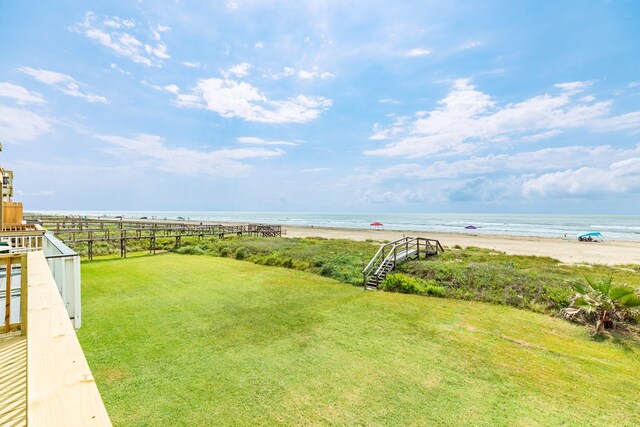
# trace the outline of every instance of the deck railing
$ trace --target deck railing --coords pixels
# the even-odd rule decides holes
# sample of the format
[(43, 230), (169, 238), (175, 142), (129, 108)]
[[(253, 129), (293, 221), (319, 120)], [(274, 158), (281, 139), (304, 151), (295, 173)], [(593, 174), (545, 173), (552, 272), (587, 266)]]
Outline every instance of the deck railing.
[(0, 299), (3, 299), (3, 315), (4, 323), (0, 332), (6, 334), (17, 330), (21, 330), (21, 335), (26, 335), (27, 331), (28, 278), (27, 259), (27, 254), (2, 254), (0, 257), (0, 276), (2, 287), (0, 294)]
[(39, 224), (23, 224), (21, 225), (4, 226), (0, 233), (0, 242), (4, 242), (4, 245), (10, 247), (10, 252), (14, 254), (41, 250), (43, 246), (43, 242), (45, 231)]
[[(71, 322), (66, 319), (67, 315), (64, 304), (42, 251), (17, 254), (0, 255), (0, 273), (5, 272), (5, 282), (1, 285), (10, 304), (3, 304), (6, 310), (5, 323), (0, 329), (0, 425), (65, 427), (73, 425), (92, 426), (111, 426), (109, 418)], [(16, 300), (14, 296), (18, 273), (20, 277), (20, 319), (16, 318), (11, 302)], [(6, 403), (11, 402), (8, 412)], [(5, 331), (14, 332), (5, 335)]]
[(389, 249), (394, 247), (397, 243), (408, 240), (406, 238), (403, 238), (383, 244), (382, 244), (376, 253), (367, 265), (362, 271), (364, 282), (365, 284), (369, 277), (373, 275), (381, 266), (388, 255)]
[(81, 327), (81, 285), (80, 256), (51, 233), (47, 232), (45, 235), (43, 248), (44, 254), (70, 319), (77, 330)]

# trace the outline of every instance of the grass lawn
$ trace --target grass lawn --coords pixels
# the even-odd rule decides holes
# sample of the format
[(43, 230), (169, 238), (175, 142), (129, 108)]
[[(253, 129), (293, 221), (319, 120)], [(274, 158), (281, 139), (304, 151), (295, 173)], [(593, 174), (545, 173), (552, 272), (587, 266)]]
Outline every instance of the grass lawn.
[(555, 318), (505, 306), (364, 290), (298, 270), (263, 266), (227, 258), (164, 254), (83, 263), (83, 325), (78, 334), (114, 425), (119, 426), (300, 425), (336, 424), (341, 425), (640, 425), (640, 415), (635, 401), (640, 394), (640, 343), (613, 338), (600, 342), (592, 341), (586, 329)]

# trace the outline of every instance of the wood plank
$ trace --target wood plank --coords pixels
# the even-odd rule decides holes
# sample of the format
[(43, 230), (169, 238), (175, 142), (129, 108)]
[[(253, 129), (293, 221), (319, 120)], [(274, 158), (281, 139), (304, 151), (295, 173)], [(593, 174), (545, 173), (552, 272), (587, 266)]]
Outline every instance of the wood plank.
[(5, 426), (26, 426), (27, 404), (26, 392), (27, 384), (27, 376), (26, 372), (27, 362), (27, 343), (26, 338), (18, 334), (13, 334), (0, 337), (0, 425)]
[(111, 426), (110, 421), (93, 377), (44, 256), (41, 251), (28, 253), (29, 277), (29, 330), (27, 350), (28, 372), (27, 384), (28, 396), (28, 419), (30, 424), (36, 426)]

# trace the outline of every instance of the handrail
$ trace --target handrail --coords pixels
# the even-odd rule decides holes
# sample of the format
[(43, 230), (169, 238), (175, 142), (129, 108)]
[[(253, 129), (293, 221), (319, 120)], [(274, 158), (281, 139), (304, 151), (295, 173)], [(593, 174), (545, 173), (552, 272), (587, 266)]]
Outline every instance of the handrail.
[(404, 256), (401, 260), (405, 260), (414, 249), (419, 257), (421, 242), (424, 242), (425, 253), (431, 252), (437, 254), (445, 251), (438, 240), (419, 237), (404, 237), (394, 241), (382, 244), (376, 253), (367, 265), (362, 271), (363, 277), (363, 283), (366, 284), (368, 280), (372, 275), (377, 276), (381, 274), (384, 267), (393, 259), (394, 267), (397, 262), (398, 249), (404, 250)]
[[(397, 254), (397, 249), (404, 246), (405, 250), (405, 256), (409, 251), (409, 243), (416, 241), (420, 242), (419, 241), (420, 238), (412, 238), (408, 237), (404, 238), (402, 243), (398, 243), (394, 245), (389, 252), (374, 274), (379, 276), (380, 271), (387, 262), (391, 259), (392, 254), (394, 258), (394, 264), (398, 261), (396, 260)], [(415, 245), (410, 246), (413, 248)]]
[[(381, 245), (379, 249), (366, 267), (362, 271), (364, 282), (366, 283), (369, 277), (373, 274), (377, 275), (382, 267), (398, 245), (408, 243), (408, 241), (415, 238), (409, 237), (404, 237)], [(385, 252), (385, 248), (389, 247), (390, 245), (391, 247), (388, 254)]]
[(385, 247), (394, 244), (403, 240), (407, 239), (405, 236), (404, 238), (398, 239), (394, 241), (383, 244), (380, 247), (367, 266), (363, 269), (362, 273), (366, 273), (370, 268), (371, 266), (378, 257)]
[[(27, 253), (21, 254), (4, 254), (0, 255), (0, 265), (4, 264), (6, 269), (5, 288), (5, 313), (3, 333), (8, 333), (15, 330), (20, 329), (23, 336), (27, 335), (28, 283)], [(20, 289), (20, 322), (11, 323), (11, 279), (14, 263), (20, 263), (20, 276), (21, 280)]]

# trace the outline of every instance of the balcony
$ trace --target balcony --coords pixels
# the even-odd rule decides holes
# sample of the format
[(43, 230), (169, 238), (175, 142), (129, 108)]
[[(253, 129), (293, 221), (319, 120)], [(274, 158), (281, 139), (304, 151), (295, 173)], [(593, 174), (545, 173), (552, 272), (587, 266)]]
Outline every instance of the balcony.
[(25, 230), (15, 230), (22, 234), (8, 236), (6, 230), (0, 237), (0, 241), (7, 241), (12, 245), (9, 253), (0, 255), (0, 318), (4, 321), (0, 328), (0, 425), (15, 426), (73, 426), (78, 425), (107, 426), (111, 424), (87, 362), (76, 336), (74, 327), (80, 326), (79, 258), (73, 251), (36, 228)]

